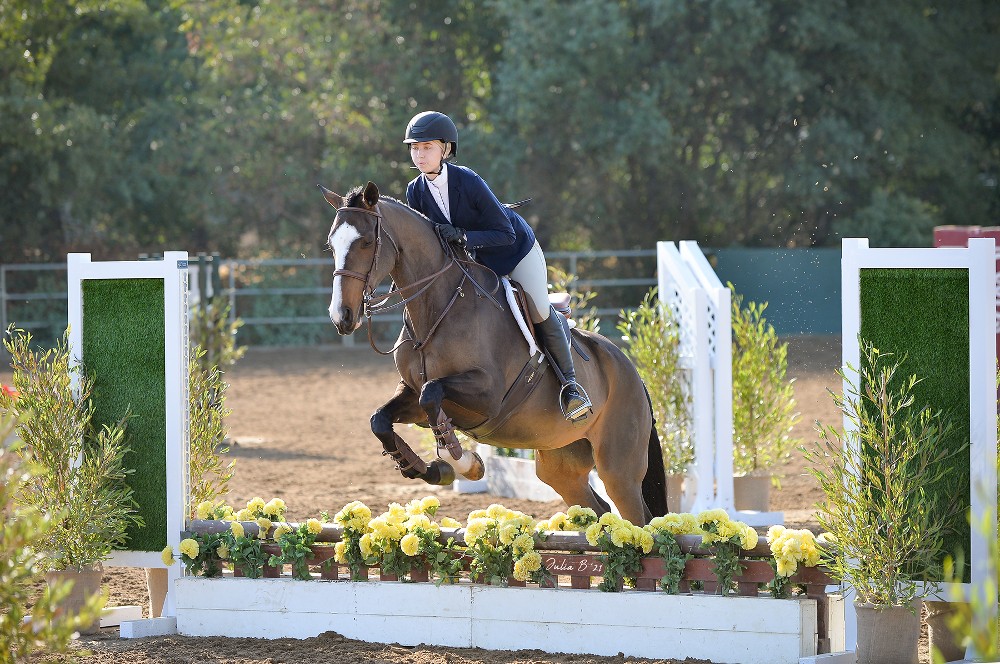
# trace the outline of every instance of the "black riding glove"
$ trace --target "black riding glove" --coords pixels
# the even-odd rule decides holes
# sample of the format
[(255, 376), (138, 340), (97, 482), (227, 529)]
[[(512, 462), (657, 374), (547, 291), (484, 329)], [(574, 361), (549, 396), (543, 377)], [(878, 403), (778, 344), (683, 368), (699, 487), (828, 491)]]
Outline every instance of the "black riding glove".
[(441, 238), (448, 242), (456, 245), (462, 247), (466, 246), (466, 236), (463, 230), (453, 225), (447, 224), (441, 224), (438, 228), (439, 234)]

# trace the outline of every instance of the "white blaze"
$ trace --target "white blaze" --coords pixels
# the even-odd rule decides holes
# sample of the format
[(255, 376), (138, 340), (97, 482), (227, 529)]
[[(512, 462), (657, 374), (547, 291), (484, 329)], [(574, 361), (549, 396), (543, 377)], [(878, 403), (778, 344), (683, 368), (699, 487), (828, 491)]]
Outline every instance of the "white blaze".
[[(344, 269), (349, 248), (355, 241), (361, 237), (357, 229), (347, 224), (343, 224), (330, 235), (329, 244), (334, 254), (335, 262), (335, 270)], [(340, 322), (340, 316), (339, 312), (342, 304), (342, 286), (344, 277), (340, 276), (333, 279), (332, 297), (329, 309), (329, 314), (332, 322), (337, 326)], [(359, 311), (357, 325), (362, 324)], [(341, 280), (339, 285), (337, 279)]]

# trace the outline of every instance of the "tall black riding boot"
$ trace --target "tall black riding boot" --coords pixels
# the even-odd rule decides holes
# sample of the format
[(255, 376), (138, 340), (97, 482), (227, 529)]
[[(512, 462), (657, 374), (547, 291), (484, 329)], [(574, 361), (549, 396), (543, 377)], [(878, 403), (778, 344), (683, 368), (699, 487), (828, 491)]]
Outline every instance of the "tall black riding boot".
[(548, 319), (534, 325), (544, 346), (562, 374), (562, 388), (560, 392), (560, 408), (568, 421), (577, 421), (586, 418), (593, 406), (585, 392), (576, 382), (570, 340), (570, 331), (566, 319), (551, 307)]

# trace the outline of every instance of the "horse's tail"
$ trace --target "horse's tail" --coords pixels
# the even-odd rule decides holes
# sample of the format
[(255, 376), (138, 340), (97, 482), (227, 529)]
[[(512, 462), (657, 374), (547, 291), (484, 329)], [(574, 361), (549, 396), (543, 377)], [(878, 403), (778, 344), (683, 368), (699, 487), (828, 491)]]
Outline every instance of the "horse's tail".
[[(648, 455), (647, 470), (642, 482), (642, 496), (653, 517), (665, 515), (668, 511), (668, 502), (666, 476), (660, 441), (657, 433), (655, 416), (651, 416), (651, 428), (648, 447)], [(646, 392), (647, 399), (649, 403), (651, 415), (653, 415), (652, 405), (647, 389)]]

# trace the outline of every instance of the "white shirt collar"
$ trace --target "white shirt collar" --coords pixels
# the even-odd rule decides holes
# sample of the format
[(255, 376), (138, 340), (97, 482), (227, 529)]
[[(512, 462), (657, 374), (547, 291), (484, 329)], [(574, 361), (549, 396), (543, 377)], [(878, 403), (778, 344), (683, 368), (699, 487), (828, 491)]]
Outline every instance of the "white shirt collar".
[(440, 190), (446, 192), (448, 185), (448, 172), (447, 163), (441, 163), (441, 173), (433, 180), (427, 179), (427, 182)]
[(447, 220), (451, 222), (448, 185), (448, 173), (447, 164), (442, 163), (441, 168), (441, 173), (433, 180), (428, 179), (425, 174), (425, 179), (430, 187), (432, 196)]

